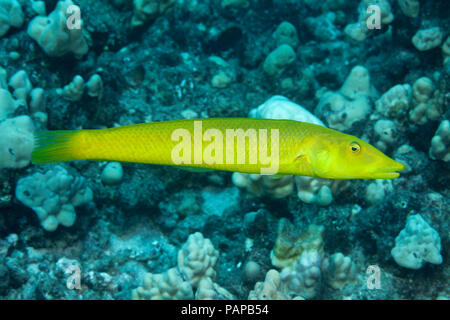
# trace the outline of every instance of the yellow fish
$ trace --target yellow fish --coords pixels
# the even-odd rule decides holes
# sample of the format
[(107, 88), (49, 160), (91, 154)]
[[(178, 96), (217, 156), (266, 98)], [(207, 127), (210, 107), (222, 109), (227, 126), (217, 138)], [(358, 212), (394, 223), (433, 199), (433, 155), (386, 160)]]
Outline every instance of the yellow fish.
[(209, 169), (248, 173), (269, 174), (291, 174), (336, 179), (392, 179), (399, 176), (398, 171), (404, 170), (404, 165), (390, 158), (374, 147), (360, 139), (325, 127), (299, 121), (243, 118), (214, 118), (208, 119), (167, 121), (141, 124), (105, 129), (89, 130), (45, 131), (37, 132), (35, 146), (32, 156), (32, 163), (39, 164), (75, 160), (91, 160), (114, 161), (169, 165), (194, 169)]

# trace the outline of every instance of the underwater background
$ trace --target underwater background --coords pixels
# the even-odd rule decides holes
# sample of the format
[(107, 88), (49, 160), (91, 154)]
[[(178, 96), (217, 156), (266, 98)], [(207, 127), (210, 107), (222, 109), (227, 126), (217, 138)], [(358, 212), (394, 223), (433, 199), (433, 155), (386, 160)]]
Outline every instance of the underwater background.
[[(450, 3), (446, 0), (70, 0), (60, 1), (0, 0), (0, 299), (432, 299), (449, 299), (450, 125)], [(362, 138), (406, 166), (400, 177), (392, 180), (334, 180), (296, 176), (264, 176), (216, 171), (195, 173), (172, 167), (112, 162), (79, 161), (32, 166), (33, 133), (40, 130), (94, 129), (168, 120), (215, 117), (245, 117), (294, 120), (317, 123)]]

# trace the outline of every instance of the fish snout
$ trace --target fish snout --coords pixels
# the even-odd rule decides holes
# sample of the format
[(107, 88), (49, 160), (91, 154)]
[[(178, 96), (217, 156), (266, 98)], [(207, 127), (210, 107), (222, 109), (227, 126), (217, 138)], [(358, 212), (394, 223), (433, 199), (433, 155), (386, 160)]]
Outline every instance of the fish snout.
[(391, 159), (390, 158), (388, 163), (381, 164), (373, 173), (375, 179), (392, 179), (396, 178), (400, 175), (398, 171), (403, 171), (405, 168), (404, 164), (400, 162)]

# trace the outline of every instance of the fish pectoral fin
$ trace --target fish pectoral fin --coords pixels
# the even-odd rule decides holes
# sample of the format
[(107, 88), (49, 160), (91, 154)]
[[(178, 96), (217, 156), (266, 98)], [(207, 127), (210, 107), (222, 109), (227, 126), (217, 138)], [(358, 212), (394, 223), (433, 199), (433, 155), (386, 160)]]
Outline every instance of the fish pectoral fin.
[(308, 162), (308, 160), (306, 155), (302, 153), (298, 153), (300, 154), (297, 154), (294, 160), (295, 163), (298, 164), (304, 164), (302, 163)]
[(214, 171), (213, 169), (201, 168), (197, 167), (183, 166), (175, 166), (175, 167), (186, 171), (200, 173), (205, 172), (209, 172)]
[(311, 176), (314, 175), (314, 171), (307, 155), (303, 153), (298, 153), (300, 154), (297, 154), (294, 160), (294, 163), (299, 171), (300, 176), (301, 175), (307, 175)]

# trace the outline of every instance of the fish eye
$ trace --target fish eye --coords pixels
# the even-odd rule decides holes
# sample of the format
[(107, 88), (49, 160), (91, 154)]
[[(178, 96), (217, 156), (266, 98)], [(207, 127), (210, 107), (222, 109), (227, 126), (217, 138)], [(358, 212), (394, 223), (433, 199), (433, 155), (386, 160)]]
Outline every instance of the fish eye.
[(349, 148), (352, 153), (356, 153), (355, 154), (360, 152), (361, 148), (362, 147), (358, 144), (360, 143), (355, 142), (351, 142), (349, 145)]

